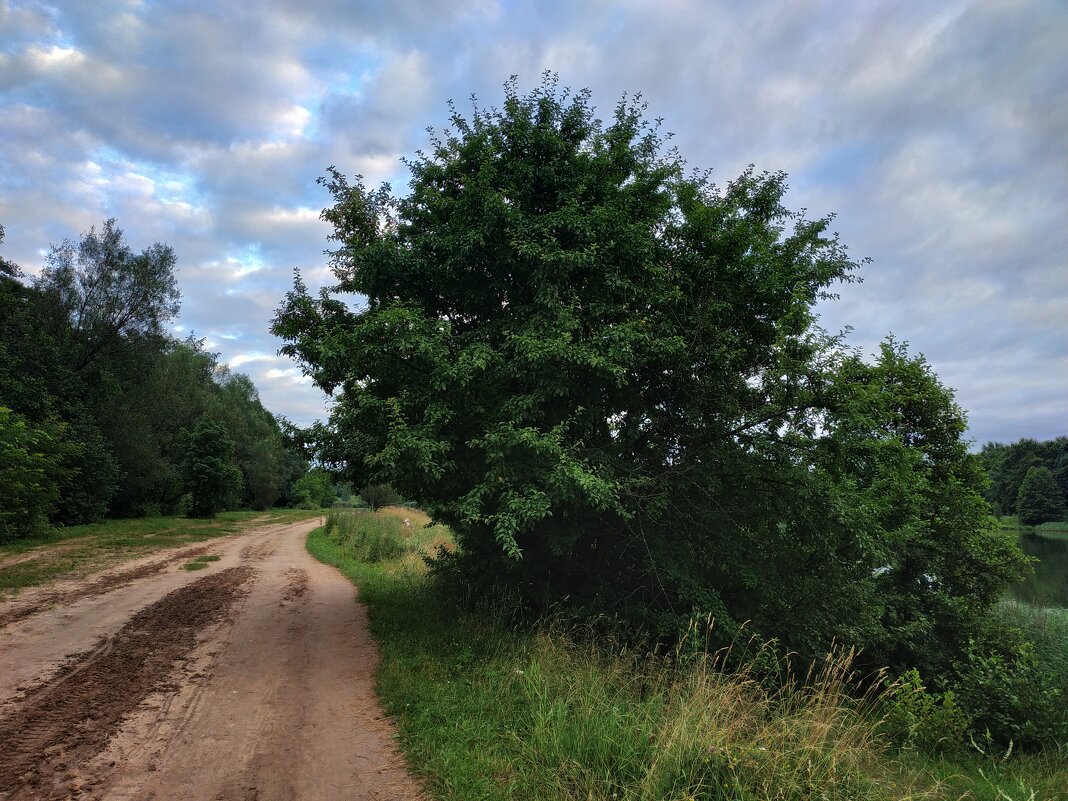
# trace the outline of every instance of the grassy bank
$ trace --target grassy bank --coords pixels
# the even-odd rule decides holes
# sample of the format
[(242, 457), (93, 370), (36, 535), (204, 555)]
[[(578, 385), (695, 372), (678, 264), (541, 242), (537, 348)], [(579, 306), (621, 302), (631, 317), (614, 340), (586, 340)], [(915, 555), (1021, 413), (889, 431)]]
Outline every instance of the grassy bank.
[(1017, 516), (1003, 516), (998, 518), (999, 525), (1003, 529), (1012, 530), (1022, 534), (1029, 534), (1047, 537), (1060, 540), (1068, 539), (1068, 521), (1053, 521), (1034, 526), (1025, 525), (1021, 524)]
[(1067, 776), (1055, 760), (970, 756), (938, 760), (893, 752), (877, 731), (877, 721), (841, 690), (847, 663), (840, 657), (806, 682), (770, 694), (745, 675), (723, 675), (706, 661), (678, 671), (665, 662), (622, 650), (595, 646), (556, 627), (522, 631), (510, 626), (506, 607), (463, 613), (428, 586), (422, 554), (447, 539), (447, 531), (422, 529), (414, 513), (394, 509), (378, 514), (358, 513), (338, 518), (309, 536), (308, 549), (321, 560), (336, 566), (357, 583), (383, 654), (377, 677), (379, 692), (390, 713), (398, 719), (404, 751), (434, 797), (445, 799), (595, 800), (720, 799), (1062, 798)]
[(250, 526), (295, 521), (320, 516), (323, 512), (292, 509), (226, 512), (208, 520), (177, 517), (151, 517), (103, 522), (57, 529), (42, 537), (16, 540), (0, 545), (0, 599), (8, 597), (20, 589), (63, 578), (72, 578), (105, 569), (126, 560), (147, 555), (157, 551), (204, 541), (238, 532)]

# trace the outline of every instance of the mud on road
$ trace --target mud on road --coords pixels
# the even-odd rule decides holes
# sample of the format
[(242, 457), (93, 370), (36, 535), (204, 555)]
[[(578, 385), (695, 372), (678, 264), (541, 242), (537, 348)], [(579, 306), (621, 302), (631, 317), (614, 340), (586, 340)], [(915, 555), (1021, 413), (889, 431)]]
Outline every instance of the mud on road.
[(189, 653), (196, 644), (198, 632), (227, 613), (252, 575), (252, 569), (238, 565), (175, 590), (135, 615), (121, 630), (90, 651), (71, 656), (56, 676), (26, 694), (20, 703), (0, 719), (0, 739), (4, 753), (0, 766), (0, 792), (11, 798), (65, 798), (68, 794), (68, 782), (76, 776), (65, 772), (72, 766), (101, 751), (123, 721), (153, 690), (164, 689), (174, 662)]
[(278, 799), (417, 799), (423, 797), (395, 748), (392, 727), (373, 694), (373, 673), (377, 657), (363, 608), (355, 603), (353, 586), (335, 570), (313, 560), (303, 546), (314, 521), (254, 530), (211, 548), (222, 557), (201, 574), (151, 568), (117, 582), (87, 581), (48, 609), (29, 611), (0, 630), (0, 697), (0, 800), (106, 799), (146, 801), (274, 801)]

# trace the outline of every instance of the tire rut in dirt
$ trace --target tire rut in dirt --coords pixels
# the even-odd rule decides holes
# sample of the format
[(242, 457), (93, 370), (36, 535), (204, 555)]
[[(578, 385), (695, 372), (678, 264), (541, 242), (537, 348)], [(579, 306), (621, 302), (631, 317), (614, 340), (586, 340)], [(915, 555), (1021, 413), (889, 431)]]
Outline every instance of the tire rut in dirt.
[(207, 553), (210, 547), (206, 545), (186, 549), (172, 554), (162, 559), (127, 570), (105, 575), (73, 591), (53, 593), (42, 598), (32, 605), (16, 608), (4, 613), (0, 613), (0, 629), (54, 606), (58, 603), (71, 603), (81, 599), (105, 593), (128, 585), (136, 581), (164, 571), (176, 561), (187, 559)]
[(66, 782), (74, 777), (79, 763), (101, 751), (129, 713), (154, 691), (165, 689), (175, 661), (189, 653), (196, 645), (199, 630), (224, 618), (244, 592), (255, 571), (244, 565), (207, 576), (172, 592), (139, 612), (117, 633), (86, 652), (71, 656), (56, 676), (31, 691), (0, 719), (0, 797), (11, 799), (33, 798), (38, 799), (67, 798), (72, 788)]

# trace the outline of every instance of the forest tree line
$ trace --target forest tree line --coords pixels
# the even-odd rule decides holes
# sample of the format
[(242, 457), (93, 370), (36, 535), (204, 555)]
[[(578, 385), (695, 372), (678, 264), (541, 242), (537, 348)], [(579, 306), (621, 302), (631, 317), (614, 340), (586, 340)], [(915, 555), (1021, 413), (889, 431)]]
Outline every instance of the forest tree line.
[(54, 525), (75, 525), (105, 518), (168, 514), (210, 514), (225, 508), (265, 509), (270, 506), (321, 503), (323, 476), (309, 473), (303, 431), (265, 409), (250, 378), (230, 370), (196, 338), (177, 339), (164, 328), (180, 311), (180, 293), (175, 274), (176, 256), (169, 246), (157, 244), (135, 253), (113, 219), (80, 237), (52, 247), (40, 274), (30, 280), (15, 264), (0, 258), (0, 540), (35, 535)]
[(990, 442), (982, 448), (981, 457), (990, 480), (986, 496), (996, 514), (1004, 516), (1018, 516), (1022, 524), (1031, 525), (1063, 520), (1068, 516), (1068, 437), (1063, 436), (1046, 442), (1027, 438), (1008, 444)]

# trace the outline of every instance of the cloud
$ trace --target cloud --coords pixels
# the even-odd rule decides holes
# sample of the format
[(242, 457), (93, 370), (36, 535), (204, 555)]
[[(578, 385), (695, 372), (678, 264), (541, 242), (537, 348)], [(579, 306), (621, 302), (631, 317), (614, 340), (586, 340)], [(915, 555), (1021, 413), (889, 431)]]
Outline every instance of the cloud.
[(1068, 361), (1068, 184), (1068, 77), (1062, 45), (1068, 38), (1068, 10), (1056, 0), (972, 0), (847, 3), (787, 0), (763, 4), (636, 0), (607, 4), (397, 1), (277, 0), (259, 7), (180, 0), (49, 4), (0, 1), (0, 219), (8, 232), (3, 254), (33, 271), (48, 246), (115, 215), (135, 248), (165, 240), (177, 249), (184, 305), (179, 325), (209, 338), (225, 359), (251, 374), (268, 406), (304, 423), (324, 414), (325, 400), (278, 351), (267, 324), (298, 267), (315, 287), (326, 281), (327, 228), (318, 215), (328, 196), (314, 181), (329, 166), (404, 190), (408, 175), (399, 160), (427, 143), (426, 127), (447, 125), (449, 98), (463, 111), (472, 92), (486, 105), (500, 104), (501, 84), (513, 73), (529, 88), (547, 68), (573, 89), (589, 86), (604, 118), (624, 92), (640, 91), (688, 161), (726, 183), (749, 164), (790, 172), (789, 204), (819, 216), (837, 211), (835, 226), (856, 257), (871, 256), (862, 284), (842, 287), (840, 301), (819, 308), (828, 327), (854, 326), (852, 341), (869, 351), (890, 331), (924, 353), (971, 413), (971, 435), (980, 440), (1065, 434)]

